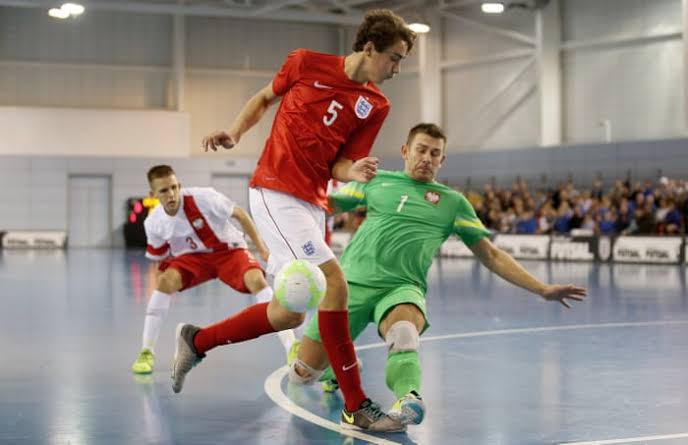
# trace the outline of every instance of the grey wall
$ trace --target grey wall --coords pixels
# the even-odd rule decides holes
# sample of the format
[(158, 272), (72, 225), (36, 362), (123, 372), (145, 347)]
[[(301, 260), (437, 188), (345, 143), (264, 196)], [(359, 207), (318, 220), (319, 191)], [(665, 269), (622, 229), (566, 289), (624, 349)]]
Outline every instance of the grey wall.
[[(173, 74), (173, 16), (91, 10), (78, 20), (60, 21), (49, 18), (43, 8), (0, 7), (0, 105), (52, 106), (139, 109), (174, 109), (176, 103)], [(600, 142), (605, 134), (598, 121), (608, 119), (612, 122), (614, 140), (623, 141), (687, 136), (682, 91), (682, 39), (673, 38), (571, 49), (567, 44), (625, 35), (640, 35), (681, 29), (681, 0), (561, 0), (562, 74), (564, 144)], [(245, 101), (269, 81), (290, 50), (301, 46), (332, 53), (349, 52), (354, 33), (352, 28), (331, 25), (241, 20), (226, 18), (186, 17), (185, 22), (185, 110), (190, 114), (192, 126), (188, 142), (192, 155), (201, 155), (200, 140), (208, 131), (227, 127)], [(442, 124), (448, 129), (451, 149), (465, 151), (518, 148), (539, 145), (540, 123), (536, 73), (532, 56), (487, 63), (473, 63), (478, 59), (533, 48), (527, 44), (447, 16), (433, 32), (441, 33), (441, 57), (443, 65), (461, 60), (467, 65), (442, 67)], [(377, 144), (376, 153), (394, 155), (406, 129), (420, 118), (419, 104), (423, 86), (419, 84), (417, 50), (403, 66), (402, 76), (382, 86), (394, 106)], [(535, 37), (535, 13), (516, 9), (495, 17), (481, 14), (477, 5), (456, 10), (463, 16), (500, 30)], [(218, 154), (224, 157), (257, 157), (270, 127), (270, 115), (245, 137), (240, 150)]]
[[(448, 130), (450, 138), (449, 144), (453, 149), (463, 151), (490, 148), (522, 147), (539, 144), (539, 106), (535, 96), (536, 75), (532, 56), (490, 63), (472, 64), (444, 69), (442, 73), (444, 93), (443, 104), (444, 125)], [(444, 18), (443, 24), (442, 61), (457, 61), (473, 62), (482, 58), (522, 50), (533, 49), (529, 45), (478, 27), (472, 26), (454, 18)], [(513, 10), (503, 16), (482, 14), (477, 4), (473, 9), (459, 11), (463, 17), (501, 30), (515, 32), (535, 38), (535, 16), (531, 11)]]
[[(483, 59), (533, 48), (527, 44), (446, 16), (435, 31), (441, 34), (442, 123), (449, 134), (449, 157), (440, 177), (461, 186), (470, 178), (475, 185), (494, 179), (506, 186), (518, 176), (537, 181), (545, 174), (552, 182), (572, 175), (578, 183), (587, 184), (600, 174), (603, 178), (656, 177), (659, 171), (670, 176), (683, 176), (688, 166), (686, 138), (646, 143), (641, 140), (687, 137), (682, 89), (682, 39), (675, 37), (578, 46), (574, 45), (616, 36), (661, 34), (681, 29), (681, 0), (561, 0), (562, 38), (563, 148), (539, 149), (540, 119), (536, 73), (532, 55), (475, 63)], [(175, 109), (173, 25), (172, 16), (91, 11), (79, 19), (62, 22), (48, 18), (43, 8), (0, 7), (0, 105), (124, 109)], [(172, 161), (185, 185), (210, 186), (213, 173), (250, 174), (269, 130), (271, 115), (245, 136), (237, 150), (203, 155), (199, 141), (209, 131), (227, 127), (245, 101), (269, 81), (290, 50), (301, 46), (335, 54), (349, 52), (354, 29), (329, 25), (189, 17), (185, 21), (184, 111), (190, 115), (189, 158)], [(104, 174), (112, 176), (114, 243), (122, 244), (121, 225), (125, 218), (124, 199), (146, 193), (145, 170), (152, 164), (170, 159), (111, 157), (68, 157), (58, 152), (50, 156), (0, 156), (0, 229), (67, 229), (67, 179), (70, 174)], [(381, 86), (394, 105), (372, 153), (384, 158), (383, 168), (399, 167), (398, 151), (410, 126), (421, 118), (418, 51), (405, 62), (400, 77)], [(534, 37), (535, 17), (532, 12), (513, 10), (501, 16), (488, 17), (464, 7), (461, 15), (501, 30)], [(604, 118), (612, 122), (614, 141), (639, 141), (627, 144), (591, 145), (603, 141), (604, 130), (597, 124)], [(98, 143), (93, 144), (93, 155), (98, 154)], [(60, 133), (46, 138), (69, 137)]]
[[(175, 169), (181, 182), (187, 186), (213, 186), (213, 175), (250, 176), (255, 162), (203, 158), (174, 160), (155, 158), (113, 158), (0, 156), (0, 230), (68, 230), (68, 179), (70, 175), (106, 175), (111, 177), (112, 195), (111, 209), (114, 245), (123, 246), (122, 226), (127, 216), (125, 204), (127, 198), (145, 195), (149, 191), (145, 176), (148, 167), (158, 163), (170, 163)], [(685, 173), (688, 169), (688, 139), (597, 145), (569, 146), (545, 150), (537, 148), (479, 153), (450, 152), (440, 175), (439, 180), (464, 188), (469, 180), (473, 188), (492, 181), (499, 185), (508, 186), (519, 176), (537, 187), (544, 175), (551, 186), (572, 176), (577, 185), (587, 187), (599, 176), (609, 184), (616, 179), (624, 179), (630, 174), (632, 180), (655, 179), (660, 175), (685, 178)], [(398, 154), (382, 158), (381, 167), (387, 169), (399, 169), (403, 167)], [(245, 194), (244, 190), (236, 192)]]
[[(686, 135), (683, 94), (683, 43), (680, 38), (658, 41), (565, 50), (562, 57), (563, 77), (565, 141), (569, 143), (589, 142), (602, 140), (603, 131), (597, 123), (604, 119), (611, 120), (614, 140), (654, 139)], [(567, 0), (562, 5), (562, 29), (564, 41), (587, 41), (610, 36), (637, 35), (681, 30), (681, 0)]]
[[(463, 188), (468, 184), (475, 188), (487, 183), (494, 183), (501, 186), (511, 186), (518, 177), (527, 180), (533, 187), (554, 186), (560, 181), (572, 179), (577, 186), (589, 187), (595, 179), (601, 178), (606, 185), (611, 185), (614, 180), (630, 178), (632, 181), (650, 179), (656, 180), (663, 175), (672, 178), (685, 178), (688, 170), (688, 139), (665, 140), (604, 144), (570, 145), (548, 149), (536, 148), (527, 148), (515, 150), (498, 150), (483, 152), (463, 153), (450, 151), (439, 175), (439, 180)], [(388, 158), (385, 163), (385, 168), (402, 168), (402, 162), (398, 159)]]
[(153, 158), (65, 157), (0, 156), (0, 226), (0, 230), (68, 230), (69, 177), (77, 175), (105, 175), (111, 177), (112, 196), (111, 209), (113, 233), (112, 239), (115, 246), (123, 245), (122, 227), (127, 217), (126, 200), (131, 197), (145, 196), (149, 191), (145, 174), (151, 166), (162, 163), (171, 164), (176, 171), (181, 182), (188, 186), (211, 186), (213, 174), (249, 175), (255, 166), (253, 162), (203, 158), (176, 160)]

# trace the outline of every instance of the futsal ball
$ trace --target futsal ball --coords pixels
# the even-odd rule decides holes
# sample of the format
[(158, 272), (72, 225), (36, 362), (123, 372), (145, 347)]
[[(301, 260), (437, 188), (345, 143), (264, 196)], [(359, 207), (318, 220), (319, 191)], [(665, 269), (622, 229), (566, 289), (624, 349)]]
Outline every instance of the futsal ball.
[(320, 301), (324, 297), (326, 290), (326, 279), (320, 268), (308, 261), (304, 260), (294, 260), (284, 265), (277, 273), (274, 282), (275, 295), (280, 304), (289, 311), (296, 312), (304, 312), (310, 309), (317, 307)]

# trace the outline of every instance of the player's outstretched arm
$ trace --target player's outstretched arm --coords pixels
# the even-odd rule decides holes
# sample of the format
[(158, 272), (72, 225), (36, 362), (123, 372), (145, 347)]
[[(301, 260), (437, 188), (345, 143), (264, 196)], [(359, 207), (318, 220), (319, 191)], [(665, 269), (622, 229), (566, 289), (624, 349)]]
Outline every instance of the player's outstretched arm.
[(332, 177), (338, 181), (345, 182), (355, 181), (365, 183), (372, 179), (377, 173), (377, 166), (379, 162), (378, 158), (374, 157), (367, 157), (359, 159), (356, 161), (340, 156), (336, 160), (331, 169)]
[(269, 250), (260, 236), (252, 219), (247, 212), (240, 207), (235, 206), (233, 212), (232, 217), (236, 219), (240, 224), (244, 232), (248, 235), (255, 245), (259, 254), (264, 261), (267, 261), (269, 256)]
[(211, 150), (216, 151), (218, 147), (223, 147), (228, 150), (238, 144), (242, 135), (260, 121), (270, 105), (278, 101), (280, 97), (275, 95), (272, 88), (272, 81), (268, 85), (263, 88), (246, 103), (228, 131), (216, 131), (205, 137), (202, 142), (205, 151)]
[(509, 282), (534, 293), (549, 301), (557, 301), (567, 308), (571, 307), (568, 300), (581, 301), (587, 296), (587, 289), (571, 285), (550, 285), (543, 283), (523, 268), (521, 264), (508, 254), (495, 246), (486, 237), (470, 247), (470, 248), (479, 260), (487, 267), (501, 277)]
[(365, 190), (366, 184), (353, 181), (348, 183), (340, 190), (329, 195), (329, 206), (335, 214), (352, 211), (353, 210), (360, 207), (365, 207), (367, 203)]

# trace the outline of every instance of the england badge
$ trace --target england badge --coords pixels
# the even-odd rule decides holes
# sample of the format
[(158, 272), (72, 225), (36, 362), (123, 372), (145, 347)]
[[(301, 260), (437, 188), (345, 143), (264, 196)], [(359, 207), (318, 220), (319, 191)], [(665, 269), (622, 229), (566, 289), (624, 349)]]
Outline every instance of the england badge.
[(371, 103), (362, 96), (359, 96), (356, 103), (355, 108), (355, 113), (358, 118), (363, 119), (368, 117), (373, 107)]

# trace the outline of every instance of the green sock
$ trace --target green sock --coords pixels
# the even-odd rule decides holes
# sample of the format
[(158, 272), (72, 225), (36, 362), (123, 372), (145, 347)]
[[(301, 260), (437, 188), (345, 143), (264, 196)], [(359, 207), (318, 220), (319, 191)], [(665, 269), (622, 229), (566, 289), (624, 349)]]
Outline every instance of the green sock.
[(319, 378), (319, 381), (322, 382), (330, 380), (336, 380), (336, 377), (331, 367), (328, 367)]
[(394, 393), (397, 398), (401, 398), (412, 390), (420, 392), (421, 378), (421, 371), (419, 359), (419, 355), (417, 351), (390, 353), (387, 358), (386, 373), (386, 384)]

